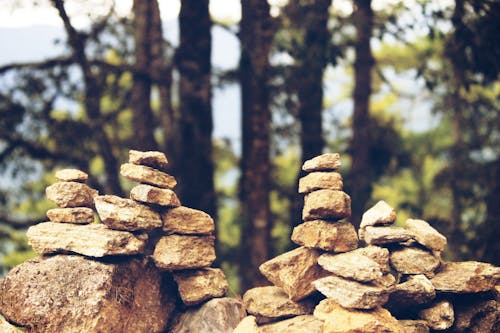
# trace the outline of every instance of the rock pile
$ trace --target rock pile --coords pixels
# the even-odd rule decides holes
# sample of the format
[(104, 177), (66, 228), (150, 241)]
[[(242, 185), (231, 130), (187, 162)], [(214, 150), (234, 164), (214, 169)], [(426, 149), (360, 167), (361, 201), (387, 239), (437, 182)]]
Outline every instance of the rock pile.
[(382, 200), (363, 214), (358, 236), (352, 224), (344, 220), (351, 215), (350, 198), (343, 190), (342, 176), (336, 172), (340, 166), (340, 156), (336, 154), (323, 154), (304, 163), (303, 170), (310, 173), (299, 181), (299, 193), (305, 194), (303, 217), (304, 222), (293, 229), (292, 241), (301, 246), (266, 262), (259, 267), (260, 271), (274, 286), (252, 288), (244, 294), (243, 301), (249, 315), (239, 324), (234, 333), (253, 333), (296, 332), (304, 333), (399, 332), (403, 333), (436, 331), (453, 332), (497, 332), (500, 328), (500, 313), (498, 309), (498, 290), (494, 292), (500, 273), (500, 269), (488, 264), (475, 262), (443, 263), (440, 256), (446, 245), (446, 238), (423, 220), (408, 219), (404, 228), (393, 226), (396, 220), (396, 211)]

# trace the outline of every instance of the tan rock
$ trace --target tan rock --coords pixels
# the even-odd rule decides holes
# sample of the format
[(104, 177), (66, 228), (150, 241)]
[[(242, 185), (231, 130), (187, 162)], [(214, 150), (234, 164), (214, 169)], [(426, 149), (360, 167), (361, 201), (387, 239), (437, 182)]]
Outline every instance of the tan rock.
[(47, 212), (47, 217), (53, 222), (67, 223), (80, 224), (86, 224), (94, 222), (94, 212), (91, 208), (81, 207), (76, 207), (74, 208), (59, 208), (49, 209)]
[(440, 266), (440, 259), (432, 254), (432, 253), (422, 249), (409, 247), (405, 247), (391, 252), (390, 257), (390, 263), (395, 270), (403, 274), (424, 274), (428, 277), (433, 277), (435, 270)]
[(378, 263), (383, 273), (389, 273), (391, 270), (389, 264), (389, 251), (387, 248), (383, 248), (378, 246), (371, 245), (365, 247), (359, 248), (355, 250), (357, 252), (368, 257)]
[(265, 287), (258, 287), (248, 290), (243, 296), (243, 303), (248, 313), (256, 316), (258, 323), (266, 323), (289, 317), (308, 314), (312, 314), (314, 307), (314, 303), (308, 300), (297, 302), (291, 301), (283, 289), (275, 286), (267, 286)]
[(98, 192), (84, 184), (77, 182), (58, 182), (51, 185), (46, 188), (46, 194), (47, 198), (55, 203), (60, 207), (64, 208), (73, 207), (93, 207), (94, 203), (93, 198), (98, 195)]
[(212, 234), (215, 229), (215, 225), (213, 219), (206, 213), (202, 211), (182, 206), (167, 210), (161, 214), (163, 222), (163, 230), (166, 232), (172, 232), (180, 234)]
[(412, 234), (407, 230), (403, 228), (399, 227), (389, 227), (385, 226), (383, 227), (379, 227), (367, 226), (364, 230), (363, 237), (364, 241), (368, 244), (373, 245), (378, 245), (394, 243), (404, 242), (412, 238)]
[(159, 214), (146, 205), (140, 204), (132, 200), (110, 195), (105, 195), (103, 196), (99, 196), (94, 199), (96, 209), (101, 220), (107, 226), (112, 229), (133, 231), (142, 230), (150, 230), (162, 227), (162, 222)]
[(260, 330), (256, 322), (256, 317), (251, 315), (249, 315), (242, 319), (238, 325), (234, 330), (232, 333), (260, 333)]
[(321, 333), (323, 332), (323, 322), (319, 320), (312, 315), (303, 315), (288, 319), (284, 320), (271, 324), (264, 325), (260, 326), (260, 333)]
[(140, 165), (148, 166), (157, 169), (162, 170), (167, 169), (168, 161), (164, 153), (157, 151), (145, 151), (145, 152), (134, 150), (129, 150), (129, 163)]
[(321, 255), (318, 259), (318, 264), (326, 270), (344, 278), (364, 282), (373, 281), (383, 276), (382, 272), (378, 263), (357, 251), (347, 252), (348, 253), (334, 254), (326, 253)]
[(45, 222), (30, 227), (27, 232), (28, 242), (38, 254), (66, 253), (71, 252), (93, 257), (100, 257), (112, 255), (134, 255), (142, 252), (145, 245), (145, 240), (140, 238), (129, 232), (112, 230), (101, 224), (92, 224), (82, 225)]
[(455, 320), (451, 330), (454, 332), (480, 333), (485, 332), (499, 332), (498, 328), (500, 328), (500, 307), (494, 299), (484, 299), (484, 295), (480, 294), (470, 294), (466, 295), (461, 295), (453, 301)]
[(490, 264), (472, 261), (465, 261), (467, 262), (448, 263), (444, 263), (438, 273), (431, 280), (431, 282), (437, 291), (441, 292), (464, 293), (474, 293), (491, 290), (495, 288), (495, 285), (500, 276), (500, 268)]
[(5, 333), (20, 333), (24, 332), (24, 329), (13, 325), (8, 322), (0, 315), (0, 332)]
[(436, 296), (435, 289), (429, 279), (423, 274), (410, 276), (406, 281), (395, 286), (389, 298), (389, 300), (386, 306), (391, 312), (395, 313), (410, 307), (414, 307), (418, 305), (427, 304), (431, 302)]
[(341, 166), (340, 155), (337, 153), (326, 153), (328, 154), (323, 154), (306, 161), (303, 165), (301, 169), (307, 172), (320, 171), (329, 171), (338, 170)]
[(153, 255), (153, 259), (158, 267), (164, 270), (178, 270), (202, 268), (210, 266), (216, 258), (214, 245), (215, 237), (211, 236), (196, 236), (178, 235), (172, 234), (161, 238), (156, 245)]
[(432, 306), (419, 312), (419, 317), (423, 320), (425, 320), (430, 328), (436, 330), (444, 330), (449, 328), (453, 325), (454, 319), (454, 312), (452, 304), (448, 300), (444, 300), (436, 303)]
[(223, 271), (221, 269), (211, 268), (201, 268), (203, 269), (180, 271), (176, 272), (173, 274), (175, 282), (177, 283), (180, 296), (184, 304), (188, 306), (195, 305), (209, 299), (225, 296), (229, 286)]
[(270, 281), (275, 285), (282, 288), (289, 296), (293, 301), (298, 301), (306, 297), (315, 292), (315, 288), (312, 284), (313, 281), (330, 274), (324, 270), (317, 264), (317, 260), (320, 254), (317, 250), (301, 247), (293, 250), (280, 255), (262, 264), (259, 268), (260, 272)]
[(339, 220), (351, 216), (351, 199), (345, 192), (332, 190), (319, 190), (310, 193), (305, 196), (305, 199), (302, 217), (304, 221), (317, 220), (317, 219), (330, 220)]
[(314, 311), (314, 316), (325, 322), (322, 333), (360, 333), (364, 332), (377, 333), (406, 333), (396, 319), (386, 309), (378, 308), (368, 311), (363, 311), (344, 308), (333, 300), (329, 299), (323, 299), (316, 307)]
[(367, 210), (362, 216), (360, 227), (363, 229), (368, 226), (393, 224), (395, 221), (397, 216), (395, 210), (388, 204), (382, 200), (377, 202), (374, 206)]
[(88, 174), (80, 170), (76, 169), (61, 169), (63, 170), (59, 170), (55, 173), (55, 177), (58, 181), (63, 182), (83, 182), (87, 181), (88, 177)]
[(379, 278), (371, 282), (372, 285), (386, 289), (390, 292), (394, 289), (393, 288), (396, 284), (396, 279), (392, 274), (388, 273), (387, 273), (385, 274), (384, 274)]
[(408, 219), (405, 223), (405, 227), (414, 234), (414, 239), (419, 243), (428, 248), (435, 251), (442, 251), (445, 249), (447, 242), (446, 238), (435, 229), (427, 222), (423, 220), (413, 219)]
[(343, 187), (343, 182), (341, 174), (336, 172), (313, 172), (299, 179), (299, 183), (298, 192), (301, 193), (310, 193), (310, 192), (322, 189), (328, 189), (342, 191)]
[(132, 188), (130, 194), (130, 198), (136, 201), (163, 206), (171, 207), (175, 207), (180, 206), (180, 202), (176, 194), (172, 190), (168, 189), (164, 189), (144, 184), (140, 184)]
[(358, 240), (356, 232), (353, 225), (348, 222), (339, 222), (333, 223), (321, 220), (315, 220), (300, 224), (294, 228), (291, 238), (292, 241), (299, 245), (311, 248), (316, 248), (333, 252), (346, 252), (356, 249), (358, 245)]
[(403, 328), (403, 332), (406, 333), (429, 333), (429, 328), (426, 321), (420, 320), (399, 320), (399, 322)]
[(129, 180), (145, 184), (153, 185), (161, 188), (172, 189), (176, 186), (177, 182), (174, 177), (168, 174), (153, 168), (146, 166), (133, 164), (129, 163), (121, 164), (120, 174)]
[(372, 309), (386, 303), (389, 296), (389, 291), (385, 288), (366, 283), (362, 283), (345, 279), (334, 275), (331, 275), (314, 281), (313, 284), (317, 290), (327, 297), (346, 308), (363, 309)]

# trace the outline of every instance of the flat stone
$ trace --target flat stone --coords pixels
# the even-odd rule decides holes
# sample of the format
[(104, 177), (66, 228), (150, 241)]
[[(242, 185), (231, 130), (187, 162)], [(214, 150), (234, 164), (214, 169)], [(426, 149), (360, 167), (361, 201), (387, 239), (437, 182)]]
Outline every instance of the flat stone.
[(184, 312), (179, 314), (173, 321), (172, 328), (167, 332), (174, 333), (197, 333), (208, 332), (219, 333), (232, 332), (246, 315), (244, 308), (240, 300), (233, 298), (215, 298), (199, 306), (191, 308)]
[(91, 208), (83, 207), (75, 207), (73, 208), (59, 208), (49, 209), (46, 214), (50, 221), (55, 222), (65, 223), (82, 224), (86, 224), (94, 222), (94, 212)]
[(157, 169), (163, 170), (167, 168), (168, 161), (164, 153), (157, 151), (145, 151), (129, 150), (129, 163), (138, 165), (142, 165), (151, 167)]
[(18, 327), (13, 325), (8, 322), (0, 315), (0, 332), (5, 333), (22, 333), (26, 331), (21, 327)]
[(410, 276), (408, 277), (407, 281), (396, 285), (393, 289), (390, 295), (389, 300), (386, 306), (392, 312), (397, 312), (407, 308), (430, 303), (436, 296), (436, 291), (429, 279), (423, 274)]
[(257, 322), (260, 323), (265, 323), (299, 315), (312, 314), (314, 307), (314, 303), (308, 300), (297, 302), (292, 301), (288, 296), (283, 289), (275, 286), (268, 286), (264, 287), (259, 287), (248, 290), (243, 296), (243, 303), (248, 313), (256, 316)]
[(82, 225), (45, 222), (30, 227), (27, 232), (28, 242), (38, 254), (44, 254), (63, 253), (72, 252), (93, 257), (100, 257), (112, 255), (134, 255), (142, 252), (145, 245), (145, 239), (136, 236), (129, 232), (113, 230), (109, 229), (102, 224), (92, 224)]
[(454, 312), (452, 304), (446, 300), (437, 302), (430, 307), (426, 309), (419, 311), (419, 317), (423, 320), (425, 320), (430, 328), (436, 330), (444, 330), (449, 328), (453, 325), (454, 321)]
[(47, 187), (45, 192), (48, 199), (54, 202), (58, 206), (62, 208), (75, 207), (88, 207), (92, 208), (94, 205), (94, 197), (98, 195), (98, 191), (92, 189), (85, 184), (77, 182), (58, 182)]
[(117, 258), (111, 263), (87, 259), (81, 256), (69, 255), (55, 255), (28, 260), (11, 270), (4, 279), (0, 280), (0, 312), (9, 320), (25, 327), (31, 333), (64, 332), (88, 332), (92, 333), (105, 332), (121, 333), (136, 332), (164, 332), (175, 306), (176, 300), (174, 282), (147, 260), (131, 258)]
[(337, 153), (328, 153), (326, 154), (322, 154), (304, 162), (302, 169), (307, 172), (320, 171), (331, 171), (338, 170), (341, 166), (340, 155)]
[(181, 206), (171, 209), (170, 209), (161, 214), (163, 222), (163, 230), (166, 232), (173, 232), (179, 234), (212, 234), (215, 229), (215, 225), (213, 219), (206, 213), (202, 211), (186, 207)]
[(454, 332), (472, 332), (476, 333), (489, 332), (499, 332), (498, 328), (500, 328), (500, 308), (497, 302), (493, 299), (484, 299), (477, 294), (471, 294), (467, 295), (459, 295), (464, 296), (453, 300), (455, 320), (451, 329)]
[(487, 263), (476, 262), (474, 261), (465, 261), (467, 262), (444, 263), (438, 273), (431, 280), (432, 283), (436, 290), (440, 292), (465, 293), (475, 293), (494, 289), (497, 281), (500, 277), (500, 268)]
[(59, 170), (55, 173), (55, 177), (58, 181), (63, 182), (83, 182), (87, 181), (88, 177), (88, 174), (80, 170), (76, 169), (61, 169), (63, 170)]
[(359, 227), (363, 229), (368, 226), (393, 224), (396, 219), (396, 211), (388, 204), (383, 200), (377, 202), (374, 206), (369, 209), (362, 215), (362, 219)]
[(320, 254), (317, 250), (301, 247), (280, 255), (262, 264), (259, 268), (260, 272), (270, 281), (275, 285), (282, 288), (288, 295), (291, 300), (296, 301), (300, 300), (310, 295), (315, 292), (315, 288), (312, 284), (312, 282), (330, 273), (324, 270), (317, 264), (317, 260)]
[(419, 248), (405, 247), (398, 250), (396, 250), (390, 253), (390, 263), (395, 270), (403, 274), (424, 274), (428, 277), (433, 277), (435, 270), (440, 266), (440, 259), (432, 254), (432, 253)]
[(336, 221), (351, 216), (351, 199), (345, 192), (332, 190), (319, 190), (310, 193), (305, 196), (305, 199), (302, 217), (304, 221), (317, 220), (319, 219)]
[(414, 235), (414, 239), (419, 243), (424, 246), (434, 251), (442, 251), (446, 248), (447, 240), (445, 236), (444, 236), (435, 229), (427, 222), (423, 220), (413, 219), (408, 219), (405, 223), (405, 227)]
[(162, 227), (162, 221), (159, 214), (147, 206), (136, 202), (130, 199), (121, 198), (117, 196), (109, 195), (105, 195), (103, 196), (99, 196), (94, 199), (96, 209), (101, 220), (101, 221), (111, 229), (132, 231), (143, 230), (150, 230)]
[(348, 222), (334, 222), (336, 223), (320, 220), (315, 220), (300, 224), (294, 228), (291, 238), (293, 242), (299, 245), (311, 248), (316, 248), (332, 252), (345, 252), (353, 250), (358, 247), (358, 240), (356, 232), (353, 225)]
[(168, 189), (164, 189), (156, 187), (149, 185), (141, 184), (132, 188), (130, 194), (130, 198), (136, 201), (163, 206), (172, 207), (177, 207), (181, 204), (176, 194), (172, 190)]
[(264, 325), (260, 326), (260, 333), (321, 333), (323, 332), (323, 322), (312, 315), (304, 315), (284, 320), (271, 324)]
[(120, 174), (124, 177), (132, 181), (151, 185), (156, 186), (162, 188), (173, 189), (177, 183), (174, 177), (156, 169), (146, 166), (127, 163), (121, 165)]
[(195, 305), (209, 299), (225, 296), (229, 286), (223, 271), (221, 269), (213, 268), (201, 268), (203, 269), (181, 271), (175, 272), (173, 275), (174, 279), (178, 286), (178, 290), (183, 303), (188, 306)]
[(345, 279), (334, 275), (331, 275), (314, 281), (313, 284), (317, 290), (327, 297), (346, 308), (365, 309), (372, 309), (386, 303), (390, 294), (387, 289), (382, 287), (376, 286), (372, 284), (362, 283)]
[(358, 252), (358, 253), (366, 256), (374, 261), (378, 263), (380, 268), (383, 273), (388, 273), (392, 270), (389, 265), (389, 251), (387, 248), (371, 245), (365, 247), (359, 248), (354, 251)]
[(373, 281), (383, 276), (382, 272), (377, 262), (358, 252), (354, 251), (346, 253), (334, 254), (326, 253), (321, 255), (318, 259), (318, 264), (326, 270), (344, 278), (364, 282)]
[(210, 266), (216, 258), (214, 245), (215, 237), (211, 236), (196, 236), (178, 235), (172, 234), (161, 238), (156, 245), (153, 255), (153, 259), (158, 267), (164, 270), (178, 270), (202, 268)]
[(324, 322), (324, 326), (322, 333), (359, 333), (363, 332), (378, 333), (406, 333), (396, 319), (386, 309), (378, 308), (369, 311), (361, 310), (346, 309), (331, 299), (323, 299), (316, 307), (313, 315)]
[(389, 226), (379, 227), (367, 226), (364, 230), (363, 237), (364, 241), (368, 244), (373, 245), (378, 245), (404, 242), (412, 238), (412, 234), (407, 230), (401, 227), (387, 227)]
[(403, 332), (406, 333), (429, 333), (429, 328), (426, 321), (420, 320), (399, 320), (400, 325), (403, 327)]
[(251, 315), (249, 315), (242, 319), (238, 325), (234, 330), (232, 333), (260, 333), (260, 330), (256, 322), (256, 317)]
[(299, 183), (298, 190), (299, 193), (309, 193), (317, 190), (324, 189), (328, 189), (342, 191), (343, 187), (343, 182), (341, 174), (337, 172), (313, 172), (299, 179)]

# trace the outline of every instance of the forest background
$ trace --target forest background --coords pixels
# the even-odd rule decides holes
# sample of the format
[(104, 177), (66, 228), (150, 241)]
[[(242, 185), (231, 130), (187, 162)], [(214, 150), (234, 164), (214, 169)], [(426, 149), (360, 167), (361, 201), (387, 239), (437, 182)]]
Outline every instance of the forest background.
[(55, 205), (45, 199), (44, 188), (55, 181), (53, 171), (70, 166), (90, 173), (89, 184), (104, 194), (126, 195), (133, 185), (119, 176), (119, 165), (127, 160), (128, 149), (164, 151), (171, 162), (169, 172), (179, 180), (177, 190), (183, 205), (203, 210), (215, 217), (217, 228), (217, 264), (225, 270), (235, 293), (265, 283), (257, 270), (259, 264), (293, 247), (289, 239), (292, 228), (301, 221), (302, 197), (296, 192), (302, 162), (324, 152), (339, 152), (342, 156), (345, 191), (352, 197), (352, 222), (358, 226), (363, 212), (378, 200), (385, 200), (398, 211), (398, 225), (410, 217), (425, 219), (447, 236), (449, 245), (444, 259), (459, 260), (476, 259), (500, 265), (500, 67), (500, 2), (492, 0), (371, 0), (210, 0), (89, 1), (73, 0), (3, 0), (0, 12), (0, 40), (3, 55), (0, 59), (0, 276), (19, 263), (35, 255), (26, 242), (25, 231), (31, 225), (47, 219), (44, 212)]

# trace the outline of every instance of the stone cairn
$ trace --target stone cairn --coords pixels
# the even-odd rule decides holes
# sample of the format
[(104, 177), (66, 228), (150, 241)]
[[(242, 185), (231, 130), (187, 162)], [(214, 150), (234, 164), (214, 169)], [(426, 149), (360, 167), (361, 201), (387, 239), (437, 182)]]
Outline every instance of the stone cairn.
[(304, 223), (294, 228), (291, 240), (301, 246), (266, 262), (259, 267), (261, 273), (275, 285), (250, 289), (243, 295), (243, 302), (249, 315), (242, 320), (234, 333), (344, 333), (365, 332), (380, 333), (399, 332), (403, 333), (446, 332), (500, 332), (499, 285), (500, 269), (489, 264), (469, 261), (457, 263), (443, 262), (440, 256), (446, 245), (446, 238), (423, 220), (408, 219), (404, 228), (393, 226), (397, 212), (384, 201), (380, 201), (363, 214), (358, 236), (352, 224), (343, 220), (351, 215), (350, 198), (343, 190), (342, 176), (337, 172), (340, 166), (340, 154), (324, 154), (305, 162), (302, 169), (310, 174), (300, 179), (298, 192), (305, 194), (303, 213)]

